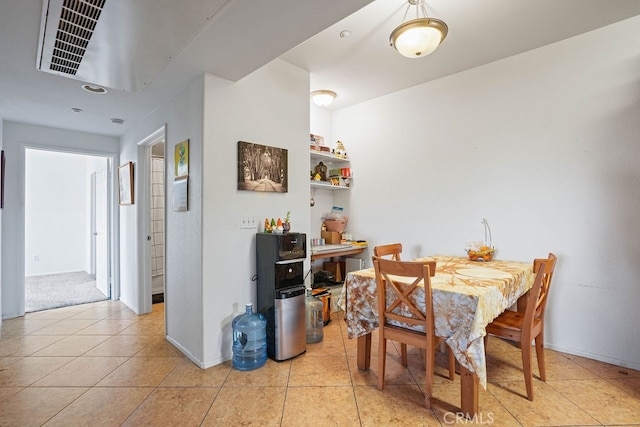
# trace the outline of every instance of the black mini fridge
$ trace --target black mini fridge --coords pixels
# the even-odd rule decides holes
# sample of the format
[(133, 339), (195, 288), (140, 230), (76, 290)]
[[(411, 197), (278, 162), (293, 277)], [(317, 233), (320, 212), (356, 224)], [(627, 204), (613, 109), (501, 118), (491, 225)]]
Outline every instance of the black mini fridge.
[(280, 234), (258, 233), (256, 237), (257, 289), (258, 312), (264, 315), (267, 320), (267, 356), (276, 361), (283, 361), (294, 357), (306, 351), (306, 344), (304, 262), (306, 258), (306, 235), (302, 233), (292, 233)]

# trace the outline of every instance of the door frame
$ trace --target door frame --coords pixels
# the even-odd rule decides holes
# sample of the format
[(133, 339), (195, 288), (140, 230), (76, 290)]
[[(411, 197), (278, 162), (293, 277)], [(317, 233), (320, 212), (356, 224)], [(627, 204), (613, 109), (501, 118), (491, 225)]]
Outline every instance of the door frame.
[(26, 180), (26, 153), (28, 149), (98, 157), (107, 158), (107, 163), (108, 201), (107, 205), (108, 249), (108, 269), (110, 288), (110, 300), (116, 300), (120, 299), (119, 263), (115, 262), (119, 255), (119, 240), (118, 235), (119, 223), (116, 209), (118, 205), (114, 182), (115, 170), (117, 155), (113, 153), (50, 145), (29, 143), (19, 143), (19, 160), (22, 173), (20, 182), (22, 201), (20, 205), (20, 221), (19, 284), (20, 288), (19, 311), (18, 316), (25, 316), (25, 268), (26, 259), (25, 248), (26, 222), (25, 218)]
[[(148, 313), (152, 311), (152, 297), (151, 238), (151, 154), (152, 146), (162, 142), (165, 146), (165, 160), (166, 158), (166, 125), (164, 125), (137, 143), (138, 151), (139, 166), (136, 175), (140, 185), (136, 187), (139, 193), (138, 201), (141, 205), (137, 213), (140, 226), (140, 233), (138, 237), (138, 248), (140, 255), (139, 262), (141, 266), (139, 273), (139, 295), (141, 295), (141, 313)], [(167, 304), (166, 257), (166, 231), (167, 197), (166, 178), (167, 162), (165, 161), (165, 200), (164, 204), (165, 216), (164, 227), (165, 243), (164, 247), (165, 253), (164, 262), (165, 280), (164, 284), (165, 294), (165, 333), (167, 324), (166, 311)]]

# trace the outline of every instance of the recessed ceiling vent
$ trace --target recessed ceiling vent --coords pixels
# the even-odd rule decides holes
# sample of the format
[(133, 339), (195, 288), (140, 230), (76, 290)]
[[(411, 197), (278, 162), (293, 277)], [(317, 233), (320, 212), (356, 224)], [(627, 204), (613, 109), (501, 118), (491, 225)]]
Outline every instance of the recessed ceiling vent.
[(43, 71), (49, 71), (68, 74), (75, 76), (87, 50), (92, 36), (101, 14), (106, 0), (52, 0), (45, 3), (46, 9), (43, 14), (43, 25), (41, 29), (42, 40), (38, 64), (38, 68)]
[(31, 0), (42, 1), (41, 22), (35, 64), (37, 70), (91, 85), (110, 89), (136, 93), (147, 87), (158, 75), (195, 37), (202, 29), (213, 22), (213, 17), (233, 1), (226, 0)]

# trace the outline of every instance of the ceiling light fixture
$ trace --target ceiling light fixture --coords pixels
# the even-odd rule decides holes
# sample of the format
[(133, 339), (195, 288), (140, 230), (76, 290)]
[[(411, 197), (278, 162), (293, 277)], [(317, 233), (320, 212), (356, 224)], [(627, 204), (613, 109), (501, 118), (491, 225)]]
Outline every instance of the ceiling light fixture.
[[(433, 52), (441, 43), (445, 38), (448, 32), (448, 27), (445, 22), (434, 18), (429, 18), (427, 14), (424, 0), (408, 0), (408, 4), (403, 19), (403, 23), (394, 29), (390, 36), (390, 44), (402, 55), (409, 58), (418, 58), (426, 56)], [(416, 14), (416, 18), (405, 22), (408, 13), (412, 6), (415, 6)], [(422, 12), (423, 18), (420, 17), (420, 12)]]
[(319, 90), (311, 92), (311, 98), (315, 105), (320, 107), (324, 107), (330, 105), (336, 96), (337, 96), (335, 92), (327, 90)]
[(107, 93), (106, 89), (100, 86), (87, 84), (85, 84), (81, 86), (84, 90), (90, 92), (90, 93), (101, 94)]

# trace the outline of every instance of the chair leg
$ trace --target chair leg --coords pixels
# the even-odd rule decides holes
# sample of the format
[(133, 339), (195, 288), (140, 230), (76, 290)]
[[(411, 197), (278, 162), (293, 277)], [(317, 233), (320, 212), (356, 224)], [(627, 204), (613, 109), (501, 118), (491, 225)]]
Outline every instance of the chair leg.
[(455, 378), (456, 359), (454, 354), (450, 347), (447, 345), (446, 347), (448, 355), (449, 375), (449, 380), (453, 381)]
[(407, 344), (403, 343), (401, 343), (401, 359), (402, 365), (406, 367), (408, 363), (407, 348)]
[(433, 381), (435, 369), (435, 353), (433, 347), (426, 350), (425, 355), (426, 374), (425, 385), (425, 407), (430, 410), (431, 407), (431, 399), (433, 391)]
[(528, 400), (533, 401), (533, 395), (532, 372), (532, 349), (531, 340), (527, 341), (523, 339), (521, 342), (521, 349), (525, 382)]
[(386, 358), (386, 339), (384, 338), (382, 333), (380, 333), (379, 340), (378, 368), (378, 375), (377, 388), (382, 391), (384, 387), (385, 364)]
[(541, 332), (535, 339), (536, 352), (539, 370), (540, 375), (540, 379), (544, 382), (546, 382), (545, 362), (544, 357), (544, 342), (543, 333)]

